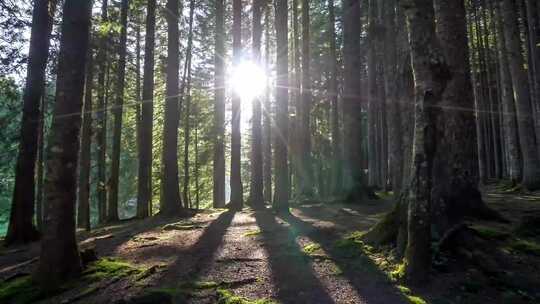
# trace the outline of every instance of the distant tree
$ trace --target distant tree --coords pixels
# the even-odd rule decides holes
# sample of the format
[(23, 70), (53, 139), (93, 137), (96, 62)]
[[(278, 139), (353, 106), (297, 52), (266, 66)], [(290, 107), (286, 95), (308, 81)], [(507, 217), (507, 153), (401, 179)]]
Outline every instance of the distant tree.
[(46, 65), (49, 53), (50, 39), (54, 13), (56, 9), (56, 1), (50, 0), (35, 0), (33, 8), (28, 63), (23, 100), (23, 114), (21, 123), (19, 151), (16, 168), (15, 185), (13, 192), (12, 205), (8, 230), (5, 240), (5, 244), (25, 243), (38, 239), (38, 233), (33, 224), (35, 195), (35, 166), (38, 149), (38, 132), (40, 112), (40, 103), (44, 89)]
[(91, 1), (65, 0), (63, 8), (63, 16), (57, 79), (55, 103), (50, 134), (46, 165), (45, 192), (46, 200), (42, 242), (38, 268), (35, 276), (37, 280), (44, 289), (55, 289), (68, 279), (80, 274), (82, 267), (75, 235), (75, 208), (77, 185), (76, 175), (80, 143), (79, 139), (83, 101), (84, 84), (91, 11)]

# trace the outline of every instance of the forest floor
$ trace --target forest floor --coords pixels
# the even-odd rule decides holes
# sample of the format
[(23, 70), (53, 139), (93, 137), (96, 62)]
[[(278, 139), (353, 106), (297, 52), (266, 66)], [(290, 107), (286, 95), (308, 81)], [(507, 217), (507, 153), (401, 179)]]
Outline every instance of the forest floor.
[(504, 262), (482, 256), (488, 266), (479, 267), (457, 263), (439, 258), (429, 285), (419, 289), (407, 288), (396, 279), (400, 266), (392, 256), (391, 251), (375, 249), (360, 242), (355, 237), (373, 225), (386, 212), (393, 207), (390, 199), (375, 200), (356, 205), (332, 203), (315, 203), (292, 208), (290, 216), (278, 217), (269, 210), (255, 212), (249, 209), (238, 212), (219, 210), (206, 210), (188, 219), (173, 219), (153, 218), (127, 221), (78, 234), (81, 248), (95, 248), (100, 260), (89, 265), (82, 278), (68, 284), (56, 294), (46, 296), (36, 291), (28, 275), (36, 267), (39, 247), (37, 243), (22, 247), (0, 249), (0, 303), (9, 303), (185, 303), (365, 303), (369, 304), (382, 303), (540, 303), (540, 248), (538, 234), (529, 237), (517, 236), (513, 232), (525, 216), (540, 213), (540, 195), (512, 191), (491, 185), (484, 194), (485, 200), (512, 222), (508, 223), (475, 222), (473, 226), (483, 238), (489, 239), (504, 256)]

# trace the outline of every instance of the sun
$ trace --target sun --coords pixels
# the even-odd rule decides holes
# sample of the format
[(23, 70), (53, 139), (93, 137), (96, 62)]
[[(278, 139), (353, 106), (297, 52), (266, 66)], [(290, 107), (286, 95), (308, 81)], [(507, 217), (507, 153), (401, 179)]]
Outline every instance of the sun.
[(231, 79), (232, 90), (240, 96), (243, 104), (251, 102), (255, 98), (263, 95), (267, 84), (267, 77), (264, 69), (254, 62), (252, 61), (246, 60), (241, 62), (233, 68)]

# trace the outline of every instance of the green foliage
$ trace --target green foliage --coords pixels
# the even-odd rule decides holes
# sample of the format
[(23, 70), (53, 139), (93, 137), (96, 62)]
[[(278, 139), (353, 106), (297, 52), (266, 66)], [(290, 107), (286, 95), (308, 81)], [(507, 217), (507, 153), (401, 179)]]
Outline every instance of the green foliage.
[(243, 297), (235, 296), (231, 291), (224, 289), (218, 289), (217, 292), (218, 296), (218, 300), (217, 304), (277, 304), (277, 303), (271, 300), (267, 299), (261, 299), (251, 300)]

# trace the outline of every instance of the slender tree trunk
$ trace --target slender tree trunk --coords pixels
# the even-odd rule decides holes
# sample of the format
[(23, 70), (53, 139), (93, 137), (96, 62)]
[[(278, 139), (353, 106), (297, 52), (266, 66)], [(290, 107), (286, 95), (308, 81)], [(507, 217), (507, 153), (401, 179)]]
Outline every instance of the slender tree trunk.
[[(106, 81), (106, 77), (108, 69), (107, 59), (108, 37), (108, 33), (100, 37), (100, 43), (97, 58), (99, 66), (97, 97), (98, 101), (97, 102), (97, 138), (96, 142), (97, 154), (97, 172), (98, 177), (96, 189), (97, 188), (98, 211), (99, 215), (98, 217), (99, 223), (105, 222), (106, 218), (107, 183), (106, 176), (106, 159), (107, 137), (107, 107), (106, 94), (107, 90)], [(101, 22), (103, 23), (108, 22), (108, 0), (102, 0)]]
[(84, 79), (91, 13), (91, 1), (84, 1), (66, 0), (64, 3), (62, 29), (56, 88), (56, 99), (50, 135), (46, 166), (47, 172), (45, 183), (46, 202), (45, 207), (44, 227), (38, 268), (35, 275), (42, 288), (49, 290), (59, 287), (62, 282), (80, 274), (82, 267), (75, 236), (75, 207), (77, 182), (76, 178), (78, 157), (82, 107), (83, 103)]
[(274, 210), (281, 213), (288, 213), (289, 205), (288, 201), (289, 197), (288, 152), (287, 150), (289, 121), (288, 116), (288, 87), (289, 83), (288, 70), (288, 26), (287, 21), (288, 17), (287, 10), (287, 0), (276, 0), (275, 5), (275, 16), (276, 38), (277, 47), (276, 54), (276, 63), (277, 67), (276, 72), (276, 134), (274, 137), (275, 169), (275, 193), (273, 203)]
[(328, 84), (328, 93), (331, 105), (331, 127), (332, 149), (333, 162), (332, 169), (333, 170), (332, 174), (333, 180), (331, 186), (330, 184), (332, 194), (339, 194), (342, 190), (343, 177), (342, 176), (342, 144), (341, 133), (339, 124), (338, 85), (338, 74), (337, 51), (336, 42), (335, 15), (334, 0), (328, 0), (329, 46), (330, 66)]
[[(516, 117), (516, 110), (513, 92), (511, 75), (510, 71), (505, 43), (506, 39), (504, 35), (503, 26), (499, 10), (499, 5), (495, 3), (495, 8), (497, 19), (496, 25), (498, 38), (497, 41), (498, 56), (501, 81), (501, 95), (503, 114), (503, 122), (505, 134), (505, 141), (508, 158), (508, 168), (509, 178), (515, 183), (519, 182), (522, 178), (521, 155)], [(493, 6), (491, 1), (489, 6)]]
[(199, 210), (200, 206), (200, 192), (199, 171), (199, 155), (198, 140), (199, 142), (198, 131), (199, 127), (198, 126), (199, 111), (198, 107), (195, 107), (194, 111), (195, 125), (195, 132), (194, 136), (195, 144), (194, 150), (195, 156), (195, 168), (194, 172), (195, 178), (195, 206), (196, 210)]
[(343, 0), (343, 22), (344, 42), (343, 53), (344, 67), (343, 110), (344, 146), (344, 171), (345, 181), (344, 190), (348, 200), (355, 201), (362, 199), (366, 196), (366, 189), (365, 178), (363, 173), (362, 162), (363, 157), (362, 152), (361, 135), (362, 137), (361, 84), (357, 73), (361, 69), (360, 46), (360, 36), (358, 32), (361, 27), (359, 0)]
[(309, 198), (313, 196), (313, 174), (311, 148), (311, 137), (310, 118), (312, 98), (310, 70), (310, 27), (309, 4), (309, 0), (302, 0), (301, 12), (302, 28), (302, 55), (301, 59), (302, 63), (301, 76), (301, 88), (299, 104), (297, 105), (299, 117), (299, 147), (298, 160), (300, 169), (298, 173), (299, 181), (299, 193), (301, 197)]
[(92, 105), (93, 75), (93, 52), (91, 46), (88, 51), (88, 55), (86, 73), (86, 79), (84, 97), (81, 137), (79, 166), (78, 201), (77, 224), (78, 227), (90, 232), (90, 181), (91, 159), (92, 118), (92, 113), (93, 109)]
[[(231, 175), (230, 179), (231, 187), (231, 193), (230, 208), (236, 210), (241, 210), (243, 206), (243, 190), (241, 176), (241, 132), (240, 128), (241, 122), (241, 103), (240, 96), (235, 92), (233, 92), (232, 103), (232, 116), (231, 149)], [(242, 5), (241, 0), (233, 0), (233, 65), (236, 66), (240, 63), (241, 57), (242, 41), (241, 43), (242, 35), (241, 25)]]
[(521, 52), (521, 44), (516, 11), (517, 11), (515, 0), (503, 0), (501, 8), (502, 13), (505, 36), (506, 49), (508, 53), (508, 58), (516, 102), (517, 118), (519, 137), (521, 149), (523, 157), (523, 175), (522, 182), (523, 186), (530, 190), (540, 189), (540, 161), (535, 137), (534, 120), (533, 120), (529, 86), (527, 75), (524, 69), (524, 64)]
[(117, 71), (116, 87), (115, 89), (116, 93), (113, 111), (114, 124), (113, 127), (112, 153), (111, 160), (111, 173), (109, 185), (110, 189), (107, 213), (107, 222), (114, 222), (119, 220), (118, 211), (118, 202), (120, 162), (121, 142), (121, 134), (123, 114), (124, 93), (125, 83), (125, 76), (127, 49), (127, 19), (129, 3), (129, 0), (122, 0), (121, 4), (120, 21), (121, 28), (120, 32), (119, 51), (119, 57)]
[(215, 0), (216, 9), (215, 57), (214, 110), (214, 130), (215, 134), (213, 166), (213, 207), (222, 209), (225, 205), (225, 160), (224, 143), (225, 131), (224, 127), (225, 121), (225, 46), (224, 36), (225, 34), (224, 25), (224, 0)]
[(179, 11), (179, 0), (167, 0), (166, 9), (167, 9), (166, 16), (168, 37), (167, 42), (166, 93), (163, 135), (161, 195), (161, 208), (160, 213), (163, 215), (173, 215), (182, 212), (182, 202), (179, 189), (178, 156), (178, 142), (179, 114), (179, 29), (178, 25)]
[(143, 70), (144, 69), (141, 111), (141, 136), (139, 150), (138, 184), (137, 205), (137, 217), (144, 218), (152, 214), (152, 172), (153, 120), (154, 67), (155, 30), (156, 22), (156, 0), (148, 0), (147, 5), (146, 27), (145, 40), (145, 54)]
[[(265, 90), (263, 122), (263, 130), (264, 134), (263, 141), (263, 169), (264, 191), (264, 200), (267, 202), (272, 202), (272, 147), (271, 143), (272, 139), (271, 106), (270, 99), (270, 82), (267, 78), (267, 86)], [(270, 16), (271, 10), (267, 5), (265, 11), (265, 70), (268, 75), (270, 72)]]
[(188, 39), (188, 43), (186, 51), (186, 57), (183, 82), (181, 88), (181, 95), (185, 97), (186, 102), (185, 109), (185, 128), (184, 151), (184, 184), (183, 191), (185, 208), (189, 208), (189, 171), (189, 152), (190, 130), (191, 86), (191, 58), (193, 35), (193, 19), (195, 4), (194, 0), (190, 0), (189, 22)]
[(50, 0), (35, 0), (32, 15), (32, 23), (27, 71), (23, 100), (23, 110), (21, 124), (19, 149), (15, 174), (15, 180), (9, 224), (5, 241), (6, 245), (17, 243), (27, 243), (38, 239), (38, 233), (33, 224), (35, 195), (35, 166), (37, 154), (38, 130), (38, 125), (40, 110), (39, 108), (44, 89), (46, 64), (48, 58), (53, 18), (56, 7), (56, 1)]
[[(250, 200), (251, 205), (256, 208), (259, 208), (263, 206), (264, 199), (263, 194), (263, 165), (262, 142), (261, 115), (262, 109), (260, 96), (256, 96), (253, 101), (252, 131), (251, 154), (251, 169)], [(262, 0), (253, 0), (253, 4), (252, 11), (253, 15), (252, 36), (252, 45), (253, 59), (256, 64), (261, 64), (261, 47), (262, 27), (261, 23), (262, 11)]]
[(377, 135), (377, 114), (378, 110), (377, 106), (380, 100), (377, 84), (377, 41), (377, 24), (376, 20), (377, 4), (377, 0), (369, 0), (368, 21), (368, 43), (369, 47), (368, 52), (367, 66), (368, 72), (368, 152), (368, 182), (370, 186), (374, 186), (378, 184), (377, 156), (379, 156)]
[(37, 166), (37, 170), (36, 175), (37, 181), (36, 190), (37, 188), (36, 201), (36, 222), (38, 231), (42, 232), (43, 226), (43, 192), (44, 170), (45, 131), (45, 114), (47, 111), (47, 101), (46, 90), (41, 99), (41, 108), (39, 122), (39, 134), (38, 145)]

